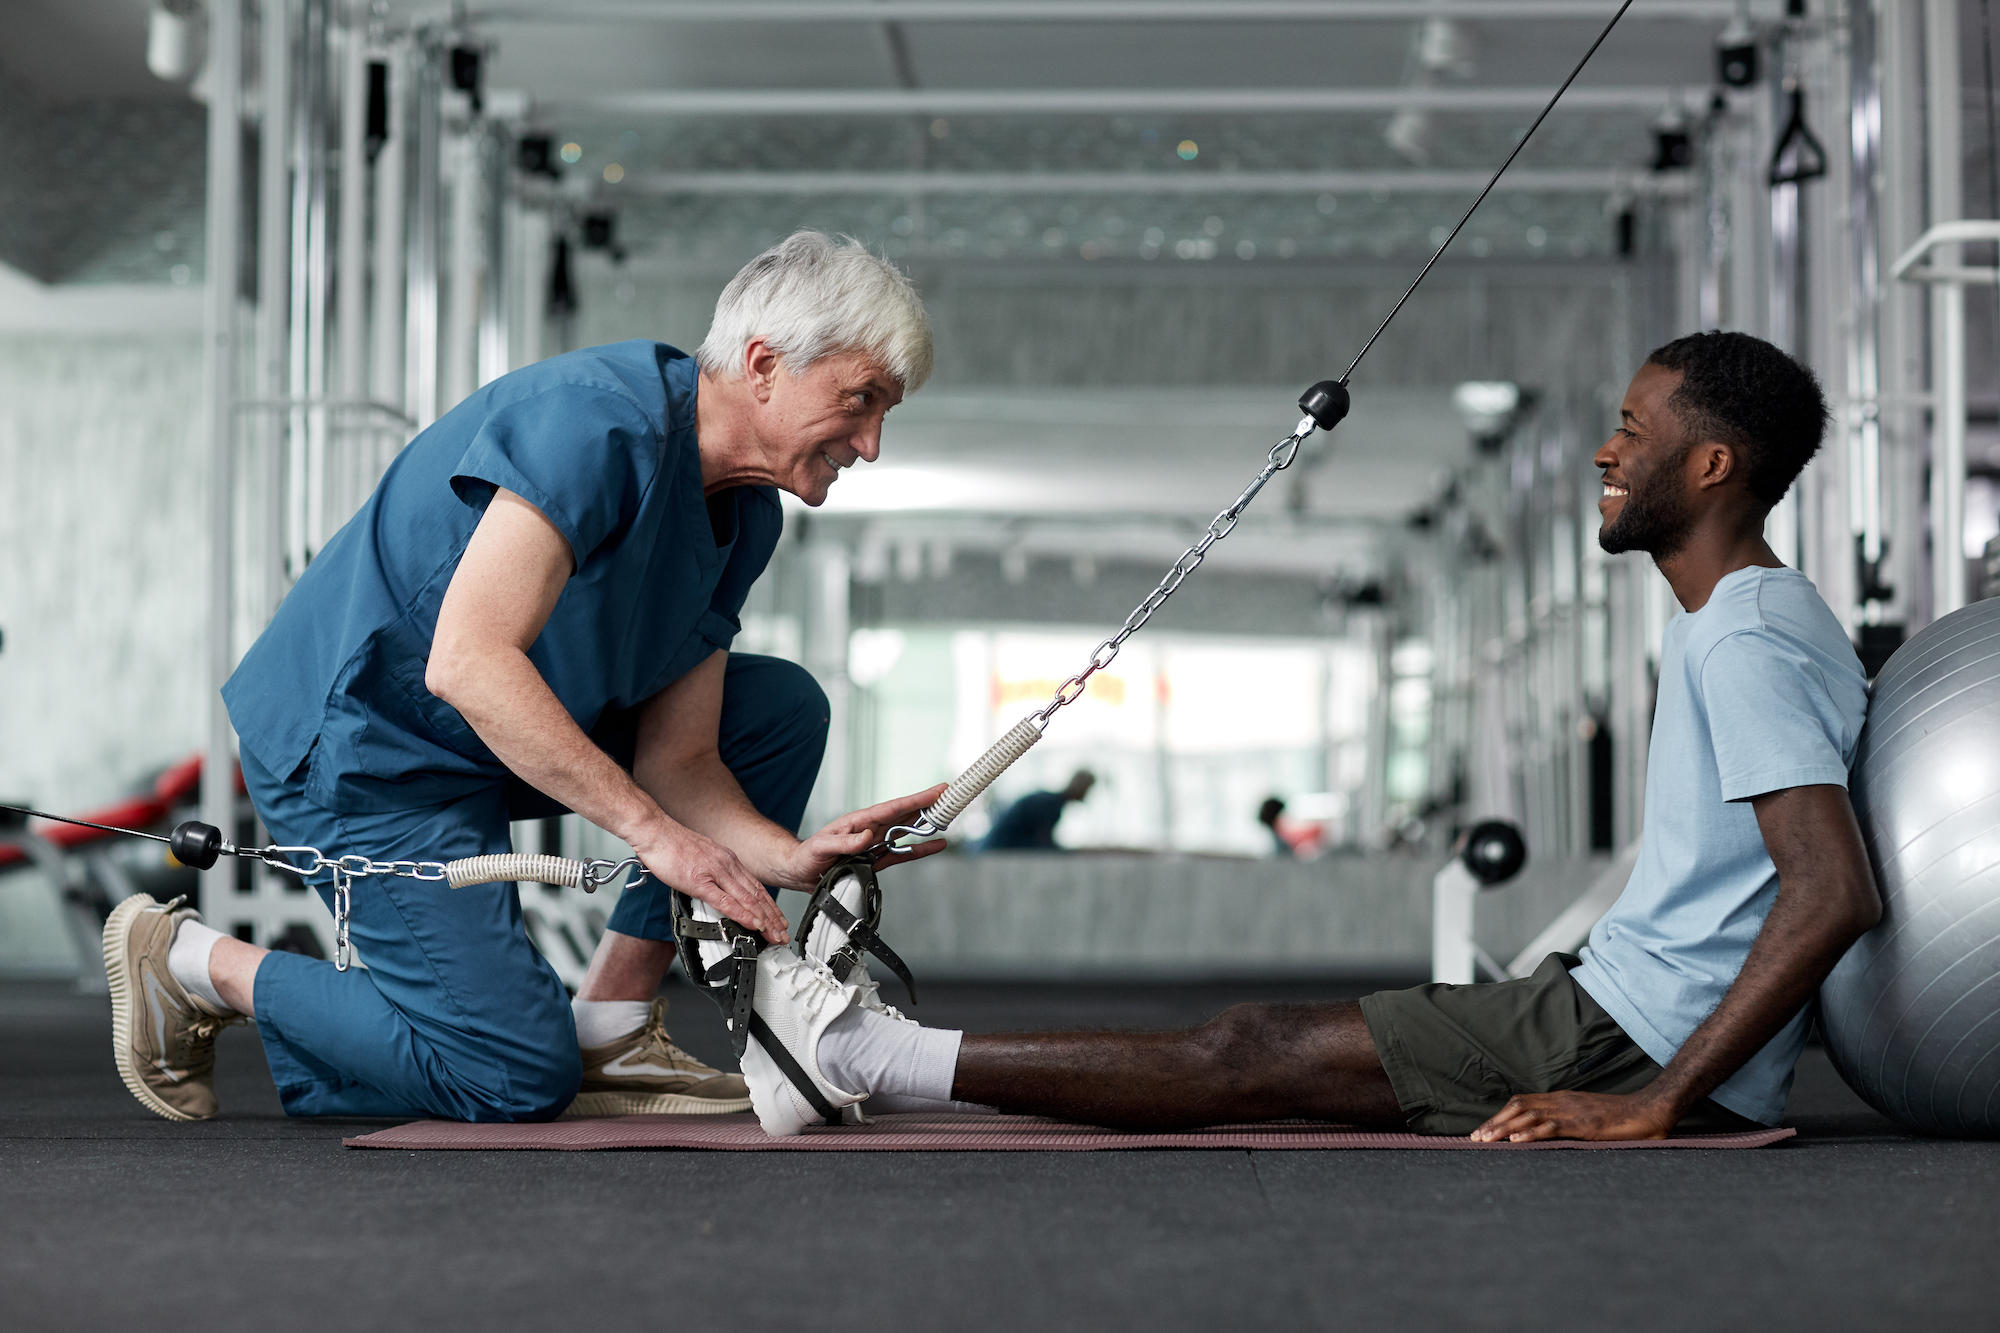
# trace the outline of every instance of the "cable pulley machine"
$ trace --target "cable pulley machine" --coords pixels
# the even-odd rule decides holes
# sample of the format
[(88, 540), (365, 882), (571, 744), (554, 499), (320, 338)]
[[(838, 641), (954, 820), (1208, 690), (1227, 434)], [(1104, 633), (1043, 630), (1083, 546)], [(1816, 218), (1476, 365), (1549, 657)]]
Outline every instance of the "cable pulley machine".
[[(816, 929), (835, 928), (843, 935), (834, 970), (844, 978), (866, 953), (881, 959), (915, 995), (910, 971), (876, 933), (881, 907), (876, 862), (944, 834), (975, 798), (1041, 739), (1058, 711), (1081, 696), (1093, 674), (1104, 669), (1235, 526), (1269, 480), (1295, 463), (1305, 442), (1317, 430), (1332, 431), (1350, 412), (1350, 377), (1635, 1), (1624, 0), (1338, 379), (1315, 382), (1298, 400), (1302, 415), (1290, 434), (1271, 448), (1262, 467), (1235, 500), (1212, 519), (1201, 537), (1176, 560), (1159, 583), (1041, 709), (1021, 720), (951, 782), (944, 793), (910, 824), (891, 828), (881, 844), (829, 867), (804, 911), (792, 946), (803, 955)], [(208, 870), (224, 855), (253, 859), (307, 881), (322, 873), (332, 874), (337, 968), (349, 966), (348, 907), (353, 882), (383, 875), (434, 881), (456, 888), (491, 882), (524, 881), (595, 890), (631, 870), (647, 874), (635, 856), (614, 861), (513, 854), (489, 855), (448, 862), (376, 861), (357, 855), (331, 857), (311, 847), (238, 848), (211, 825), (188, 820), (164, 836), (0, 805), (0, 809), (160, 841), (183, 865)], [(675, 931), (687, 975), (723, 1008), (740, 1055), (748, 1033), (756, 955), (765, 947), (762, 937), (674, 889)]]

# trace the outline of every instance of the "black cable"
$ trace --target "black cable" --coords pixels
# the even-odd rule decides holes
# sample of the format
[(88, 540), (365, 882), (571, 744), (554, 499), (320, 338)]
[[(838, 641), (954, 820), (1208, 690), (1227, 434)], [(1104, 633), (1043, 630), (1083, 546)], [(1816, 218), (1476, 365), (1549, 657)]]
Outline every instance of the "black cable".
[(72, 818), (0, 803), (0, 810), (50, 821), (91, 828), (107, 832), (148, 839), (171, 845), (171, 839), (165, 836)]
[(1633, 0), (1624, 0), (1620, 6), (1509, 154), (1428, 261), (1340, 378), (1339, 384), (1345, 386), (1356, 368), (1476, 210), (1488, 195), (1592, 57), (1632, 5)]

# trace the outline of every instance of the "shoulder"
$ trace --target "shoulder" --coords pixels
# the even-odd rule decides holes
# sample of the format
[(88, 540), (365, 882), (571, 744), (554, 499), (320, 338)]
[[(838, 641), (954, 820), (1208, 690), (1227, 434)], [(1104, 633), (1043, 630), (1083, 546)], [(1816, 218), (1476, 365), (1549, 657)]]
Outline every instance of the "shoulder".
[(1691, 645), (1691, 653), (1705, 679), (1714, 680), (1717, 670), (1767, 677), (1775, 687), (1787, 679), (1806, 677), (1832, 692), (1865, 698), (1866, 679), (1845, 629), (1808, 579), (1792, 569), (1757, 570), (1757, 578), (1737, 580), (1715, 618), (1702, 617), (1700, 646)]
[(1708, 603), (1688, 619), (1688, 654), (1697, 663), (1727, 643), (1737, 650), (1758, 643), (1779, 643), (1789, 640), (1816, 646), (1847, 643), (1845, 631), (1808, 578), (1791, 568), (1754, 568), (1735, 571), (1718, 583)]
[(661, 352), (682, 355), (665, 345), (639, 340), (582, 349), (526, 366), (494, 381), (486, 390), (494, 407), (510, 406), (556, 397), (591, 403), (594, 409), (647, 426), (656, 432), (665, 430), (667, 415), (667, 396)]

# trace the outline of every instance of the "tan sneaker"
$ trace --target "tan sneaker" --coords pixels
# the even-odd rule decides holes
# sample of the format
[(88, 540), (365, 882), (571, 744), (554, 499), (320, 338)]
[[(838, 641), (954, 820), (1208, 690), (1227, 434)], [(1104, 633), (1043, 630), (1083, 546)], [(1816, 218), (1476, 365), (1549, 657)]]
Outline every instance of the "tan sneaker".
[(222, 1027), (247, 1020), (232, 1011), (218, 1010), (185, 989), (170, 973), (166, 960), (179, 923), (200, 915), (179, 897), (163, 905), (143, 892), (129, 897), (113, 908), (103, 932), (103, 954), (113, 1007), (114, 1056), (123, 1082), (140, 1102), (164, 1118), (176, 1121), (204, 1120), (217, 1115), (218, 1106), (213, 1087), (214, 1039)]
[(748, 1090), (743, 1078), (708, 1067), (674, 1044), (664, 1028), (668, 1001), (658, 997), (652, 1002), (647, 1022), (635, 1032), (601, 1045), (582, 1048), (583, 1074), (580, 1091), (564, 1115), (572, 1117), (641, 1114), (723, 1114), (750, 1110)]

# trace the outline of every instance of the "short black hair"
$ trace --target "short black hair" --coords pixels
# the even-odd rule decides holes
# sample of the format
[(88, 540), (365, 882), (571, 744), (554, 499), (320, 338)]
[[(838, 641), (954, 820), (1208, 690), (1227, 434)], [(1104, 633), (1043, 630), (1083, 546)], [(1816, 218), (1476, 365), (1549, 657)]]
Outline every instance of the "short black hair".
[(1728, 445), (1743, 458), (1751, 492), (1768, 507), (1776, 505), (1820, 447), (1830, 418), (1824, 396), (1813, 371), (1772, 344), (1744, 333), (1712, 330), (1676, 339), (1650, 353), (1646, 363), (1681, 373), (1683, 381), (1667, 400), (1691, 442), (1713, 441)]

